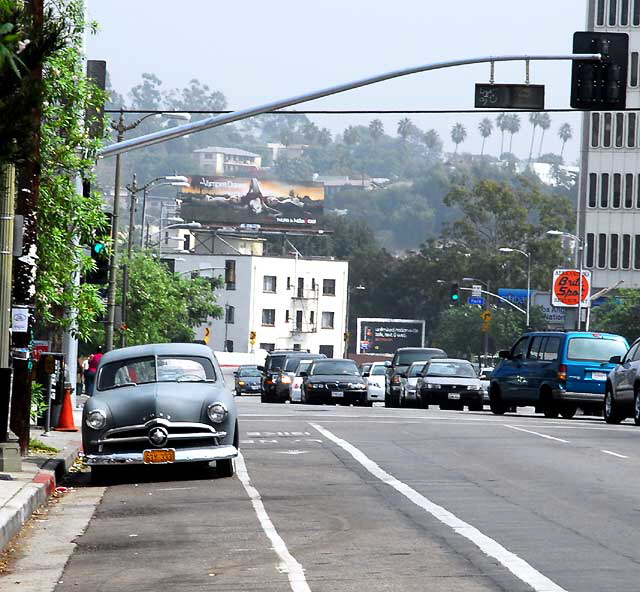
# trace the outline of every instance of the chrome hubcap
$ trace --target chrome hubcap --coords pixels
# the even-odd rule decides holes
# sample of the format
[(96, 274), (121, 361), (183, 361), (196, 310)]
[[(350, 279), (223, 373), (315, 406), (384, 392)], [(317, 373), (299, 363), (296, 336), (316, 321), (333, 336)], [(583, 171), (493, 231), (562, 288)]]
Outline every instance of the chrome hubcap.
[(612, 400), (611, 402), (611, 392), (607, 391), (605, 399), (605, 411), (608, 417), (609, 416), (611, 415)]
[(640, 396), (636, 393), (635, 398), (634, 396), (635, 406), (634, 404), (635, 410), (635, 419), (640, 419)]

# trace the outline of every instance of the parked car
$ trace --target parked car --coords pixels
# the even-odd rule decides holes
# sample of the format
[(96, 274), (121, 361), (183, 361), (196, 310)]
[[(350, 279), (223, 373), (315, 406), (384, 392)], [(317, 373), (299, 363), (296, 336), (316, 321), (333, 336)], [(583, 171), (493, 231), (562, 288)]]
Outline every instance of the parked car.
[(413, 362), (406, 372), (400, 375), (402, 387), (400, 398), (400, 406), (405, 407), (411, 405), (418, 406), (417, 388), (417, 384), (421, 373), (428, 362), (422, 359), (421, 361)]
[(615, 355), (609, 360), (616, 365), (608, 375), (606, 383), (604, 409), (604, 418), (607, 423), (618, 423), (628, 417), (632, 417), (636, 426), (640, 424), (640, 338), (635, 340), (629, 349), (623, 356)]
[(310, 404), (321, 403), (335, 403), (344, 404), (357, 403), (372, 406), (367, 397), (367, 386), (356, 365), (352, 360), (342, 359), (317, 359), (312, 362), (307, 371), (303, 373), (302, 402)]
[(291, 389), (290, 402), (293, 404), (302, 402), (302, 387), (303, 379), (302, 372), (306, 372), (313, 361), (312, 359), (300, 359), (297, 365), (291, 385)]
[(283, 403), (289, 399), (289, 389), (291, 382), (291, 374), (300, 359), (324, 359), (327, 357), (323, 354), (313, 354), (297, 350), (274, 350), (268, 354), (264, 366), (257, 366), (263, 373), (262, 383), (261, 402), (266, 403)]
[(628, 348), (627, 340), (620, 335), (591, 332), (532, 332), (524, 335), (508, 350), (500, 352), (500, 361), (492, 373), (489, 393), (491, 410), (496, 414), (502, 414), (510, 407), (532, 405), (547, 417), (573, 417), (579, 407), (588, 412), (601, 413), (604, 407), (605, 391), (608, 375), (615, 365), (609, 361), (614, 356), (624, 356)]
[(487, 405), (489, 404), (489, 391), (491, 375), (493, 371), (494, 367), (485, 367), (480, 369), (479, 374), (479, 378), (481, 382), (483, 393), (483, 403)]
[(368, 371), (363, 372), (362, 375), (367, 385), (367, 399), (371, 404), (375, 401), (384, 401), (385, 397), (386, 383), (386, 373), (387, 365), (383, 362), (376, 362), (369, 365)]
[(483, 411), (483, 399), (482, 386), (475, 370), (468, 360), (449, 358), (442, 359), (433, 359), (426, 363), (419, 375), (416, 387), (420, 406), (427, 409), (431, 404), (438, 404), (441, 409), (453, 409), (462, 410), (466, 404), (470, 411)]
[(428, 361), (432, 358), (446, 358), (447, 354), (442, 349), (436, 348), (400, 348), (396, 351), (387, 371), (387, 388), (385, 398), (385, 407), (399, 407), (402, 388), (402, 380), (400, 375), (405, 373), (413, 362), (424, 360)]
[(141, 464), (206, 463), (216, 461), (217, 474), (228, 477), (234, 474), (233, 460), (238, 454), (239, 435), (237, 414), (233, 394), (226, 388), (221, 370), (210, 348), (204, 345), (168, 343), (122, 348), (109, 352), (101, 358), (97, 371), (93, 396), (85, 403), (82, 420), (83, 460), (91, 467), (92, 477), (99, 477), (103, 470), (119, 466)]
[(259, 393), (261, 389), (262, 374), (258, 369), (256, 365), (241, 365), (235, 373), (234, 371), (235, 385), (235, 389), (236, 395), (240, 395), (243, 393), (248, 393), (252, 394)]

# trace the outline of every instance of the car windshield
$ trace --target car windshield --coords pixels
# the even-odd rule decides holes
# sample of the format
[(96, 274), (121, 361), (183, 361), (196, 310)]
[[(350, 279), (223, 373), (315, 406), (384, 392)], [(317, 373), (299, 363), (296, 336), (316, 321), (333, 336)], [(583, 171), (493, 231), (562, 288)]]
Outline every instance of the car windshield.
[(354, 362), (346, 361), (340, 361), (328, 360), (314, 363), (310, 372), (311, 375), (359, 375), (358, 368)]
[(429, 365), (426, 376), (454, 377), (475, 378), (476, 374), (474, 369), (469, 363), (461, 362), (433, 362)]
[(624, 356), (627, 350), (627, 346), (624, 341), (617, 339), (609, 339), (582, 337), (569, 338), (567, 353), (567, 358), (571, 360), (580, 360), (602, 362), (608, 362), (611, 357), (617, 355)]
[(371, 371), (369, 375), (385, 375), (386, 373), (386, 367), (384, 366), (374, 366)]
[(395, 365), (408, 366), (415, 362), (423, 360), (426, 358), (430, 358), (434, 356), (443, 356), (445, 353), (438, 350), (434, 350), (434, 352), (428, 353), (424, 351), (413, 351), (399, 352), (396, 360)]
[(238, 376), (243, 377), (260, 377), (261, 375), (260, 371), (255, 367), (251, 367), (253, 368), (240, 368), (238, 372)]
[(148, 356), (119, 360), (103, 365), (98, 378), (97, 390), (103, 390), (149, 383), (162, 382), (204, 382), (215, 381), (216, 377), (214, 367), (207, 358), (192, 356)]
[(413, 364), (409, 370), (408, 377), (416, 377), (418, 373), (422, 372), (423, 368), (426, 363), (425, 361), (422, 361), (418, 364)]

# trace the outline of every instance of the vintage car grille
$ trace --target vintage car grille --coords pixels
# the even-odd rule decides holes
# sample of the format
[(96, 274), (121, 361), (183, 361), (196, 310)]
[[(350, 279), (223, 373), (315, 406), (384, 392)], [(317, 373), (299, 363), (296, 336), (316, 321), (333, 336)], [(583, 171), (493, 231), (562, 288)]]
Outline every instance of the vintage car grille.
[(182, 422), (173, 422), (161, 419), (155, 419), (141, 425), (125, 426), (108, 430), (98, 442), (104, 452), (119, 452), (151, 447), (152, 445), (149, 439), (149, 431), (156, 426), (160, 426), (166, 429), (168, 433), (168, 439), (166, 446), (174, 448), (185, 448), (215, 445), (219, 444), (219, 439), (226, 436), (226, 432), (218, 431), (212, 426), (200, 423)]

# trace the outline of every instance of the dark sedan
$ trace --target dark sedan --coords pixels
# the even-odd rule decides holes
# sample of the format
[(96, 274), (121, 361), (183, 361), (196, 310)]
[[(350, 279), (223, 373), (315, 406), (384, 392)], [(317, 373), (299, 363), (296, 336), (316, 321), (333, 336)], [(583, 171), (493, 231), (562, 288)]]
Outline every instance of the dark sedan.
[(239, 367), (235, 373), (234, 371), (235, 385), (235, 389), (236, 395), (241, 395), (242, 393), (253, 394), (261, 393), (262, 372), (254, 365), (244, 365)]
[(640, 339), (636, 339), (624, 356), (617, 355), (610, 359), (610, 363), (616, 363), (616, 367), (608, 373), (605, 395), (604, 415), (606, 423), (619, 423), (627, 417), (632, 417), (636, 426), (640, 424)]
[(324, 360), (315, 360), (303, 375), (302, 396), (302, 403), (312, 404), (317, 403), (335, 403), (347, 405), (352, 403), (366, 405), (372, 405), (367, 399), (367, 387), (366, 382), (362, 377), (357, 366), (352, 360), (334, 359), (326, 359)]
[(416, 388), (419, 396), (420, 404), (423, 408), (428, 408), (429, 404), (438, 404), (441, 409), (455, 409), (462, 410), (466, 404), (470, 411), (483, 411), (483, 393), (481, 383), (471, 363), (461, 359), (433, 359), (427, 363), (420, 374)]

